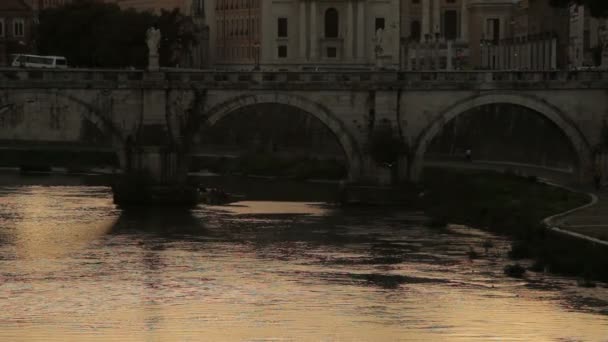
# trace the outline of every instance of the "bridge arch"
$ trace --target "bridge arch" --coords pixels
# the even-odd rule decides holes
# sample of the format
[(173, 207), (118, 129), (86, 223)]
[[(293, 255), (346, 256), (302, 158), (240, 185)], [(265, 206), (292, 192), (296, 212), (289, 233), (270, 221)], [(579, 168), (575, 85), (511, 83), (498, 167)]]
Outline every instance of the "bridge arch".
[(124, 143), (125, 138), (122, 133), (121, 130), (116, 127), (111, 118), (107, 117), (100, 108), (77, 97), (68, 93), (53, 91), (42, 91), (41, 94), (56, 96), (77, 104), (87, 110), (81, 113), (86, 119), (92, 123), (102, 132), (111, 135), (114, 143), (120, 145)]
[(423, 169), (424, 157), (429, 144), (440, 132), (444, 125), (469, 110), (486, 105), (497, 104), (508, 104), (520, 106), (530, 109), (549, 120), (559, 128), (569, 140), (578, 158), (579, 177), (583, 173), (589, 171), (592, 165), (592, 149), (588, 141), (575, 123), (563, 112), (558, 108), (534, 96), (510, 93), (486, 93), (488, 94), (477, 95), (461, 100), (442, 111), (433, 122), (426, 127), (418, 137), (415, 142), (415, 153), (411, 169), (411, 179), (416, 181), (421, 179)]
[(27, 95), (34, 96), (49, 96), (64, 99), (71, 103), (75, 103), (80, 110), (77, 111), (78, 115), (90, 122), (94, 126), (103, 134), (110, 137), (113, 150), (115, 151), (120, 165), (124, 167), (125, 163), (124, 148), (126, 140), (121, 130), (115, 125), (110, 117), (104, 113), (102, 109), (95, 105), (85, 100), (67, 92), (48, 89), (42, 89), (26, 94), (24, 101), (5, 101), (6, 103), (0, 104), (0, 114), (15, 107), (21, 103), (34, 100), (27, 99)]
[(237, 110), (247, 107), (263, 104), (278, 104), (299, 109), (313, 116), (322, 122), (335, 136), (341, 145), (347, 159), (349, 180), (358, 180), (362, 175), (362, 153), (359, 145), (347, 128), (345, 124), (327, 107), (299, 95), (281, 93), (277, 93), (247, 94), (232, 98), (219, 104), (214, 106), (206, 111), (206, 119), (204, 124), (210, 126), (214, 125), (223, 118)]

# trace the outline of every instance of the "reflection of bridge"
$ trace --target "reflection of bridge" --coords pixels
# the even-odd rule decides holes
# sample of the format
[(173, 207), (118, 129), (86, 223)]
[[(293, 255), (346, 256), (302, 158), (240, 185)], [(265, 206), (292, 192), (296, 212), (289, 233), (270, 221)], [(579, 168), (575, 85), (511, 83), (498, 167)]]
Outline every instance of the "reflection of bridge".
[(400, 162), (402, 177), (417, 179), (421, 176), (422, 160), (428, 144), (447, 122), (469, 109), (488, 104), (504, 103), (527, 107), (553, 122), (570, 141), (578, 156), (579, 171), (586, 172), (591, 168), (592, 148), (600, 143), (601, 124), (608, 112), (608, 71), (476, 72), (249, 72), (171, 71), (155, 73), (120, 70), (48, 70), (0, 69), (0, 140), (25, 141), (80, 141), (88, 139), (83, 124), (93, 125), (111, 139), (125, 170), (147, 170), (158, 182), (172, 182), (184, 177), (187, 151), (203, 128), (212, 126), (225, 116), (242, 108), (262, 104), (281, 104), (301, 109), (319, 119), (334, 133), (344, 149), (348, 161), (351, 181), (376, 179), (377, 171), (367, 151), (369, 135), (380, 125), (391, 125), (395, 133), (409, 146), (409, 159), (404, 156)]

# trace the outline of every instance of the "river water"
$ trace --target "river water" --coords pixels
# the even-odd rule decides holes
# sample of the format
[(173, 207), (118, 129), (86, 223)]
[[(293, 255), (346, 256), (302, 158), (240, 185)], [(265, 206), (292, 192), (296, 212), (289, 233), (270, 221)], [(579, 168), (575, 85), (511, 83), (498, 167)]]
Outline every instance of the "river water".
[[(191, 211), (145, 210), (124, 213), (113, 206), (109, 187), (84, 185), (81, 180), (70, 178), (21, 178), (15, 175), (0, 179), (0, 223), (0, 341), (132, 340), (147, 341), (290, 341), (390, 341), (394, 340), (417, 341), (608, 341), (608, 289), (603, 284), (594, 289), (577, 288), (575, 280), (544, 274), (532, 274), (526, 279), (510, 279), (501, 274), (509, 241), (467, 227), (452, 226), (446, 230), (426, 228), (422, 214), (394, 209), (340, 208), (317, 202), (252, 199), (222, 207), (199, 207)], [(480, 259), (470, 260), (467, 253), (471, 247), (480, 253)], [(489, 239), (495, 244), (486, 254), (481, 245)], [(318, 185), (320, 193), (332, 186)], [(280, 185), (285, 193), (290, 186)]]

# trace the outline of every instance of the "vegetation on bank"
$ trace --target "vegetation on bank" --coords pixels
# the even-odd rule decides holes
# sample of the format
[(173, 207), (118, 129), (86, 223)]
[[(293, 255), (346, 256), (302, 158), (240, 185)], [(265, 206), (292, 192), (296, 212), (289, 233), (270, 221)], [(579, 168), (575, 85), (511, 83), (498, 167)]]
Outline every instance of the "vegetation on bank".
[(192, 161), (191, 171), (195, 171), (206, 169), (212, 172), (222, 174), (237, 174), (255, 176), (275, 177), (301, 180), (314, 179), (340, 180), (347, 177), (347, 168), (345, 162), (337, 159), (321, 159), (306, 157), (294, 157), (288, 158), (275, 156), (267, 154), (248, 154), (235, 158), (198, 158)]
[(509, 256), (513, 259), (531, 258), (535, 260), (532, 271), (546, 271), (604, 281), (608, 281), (608, 248), (597, 246), (589, 242), (561, 235), (548, 230), (541, 222), (546, 217), (578, 207), (589, 202), (588, 196), (541, 183), (534, 177), (521, 177), (510, 173), (502, 174), (483, 171), (461, 171), (430, 169), (425, 171), (424, 192), (421, 203), (435, 226), (449, 222), (468, 225), (509, 236), (514, 240)]

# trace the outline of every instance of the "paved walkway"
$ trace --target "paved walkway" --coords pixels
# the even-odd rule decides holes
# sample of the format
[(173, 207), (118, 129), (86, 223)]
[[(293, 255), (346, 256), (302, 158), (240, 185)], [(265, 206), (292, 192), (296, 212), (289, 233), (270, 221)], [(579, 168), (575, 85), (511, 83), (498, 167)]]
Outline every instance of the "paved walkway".
[(583, 209), (575, 211), (569, 214), (556, 218), (551, 221), (552, 225), (562, 230), (572, 232), (604, 241), (608, 244), (608, 193), (604, 192), (595, 195), (598, 197), (596, 203)]
[(572, 183), (572, 174), (566, 170), (552, 169), (537, 167), (531, 165), (495, 162), (478, 162), (468, 163), (458, 162), (426, 161), (424, 165), (434, 167), (442, 167), (472, 169), (482, 169), (499, 171), (503, 171), (507, 169), (514, 169), (519, 171), (525, 175), (534, 175), (547, 182), (552, 183), (582, 192), (595, 194), (594, 203), (580, 210), (575, 210), (570, 213), (558, 215), (550, 219), (547, 223), (561, 232), (569, 232), (574, 233), (573, 235), (608, 245), (608, 189), (598, 193), (594, 191), (591, 187), (583, 188)]

